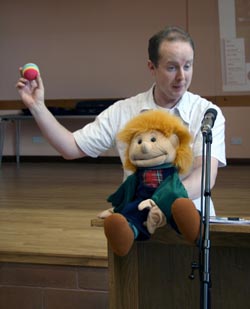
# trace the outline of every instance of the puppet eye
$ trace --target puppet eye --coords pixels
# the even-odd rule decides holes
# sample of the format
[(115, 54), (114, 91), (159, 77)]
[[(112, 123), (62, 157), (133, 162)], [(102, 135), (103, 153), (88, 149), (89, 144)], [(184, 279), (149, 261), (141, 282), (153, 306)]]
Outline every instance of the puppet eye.
[(139, 139), (138, 142), (138, 144), (141, 144), (142, 143), (142, 139)]
[(152, 137), (151, 140), (151, 142), (156, 142), (156, 137)]

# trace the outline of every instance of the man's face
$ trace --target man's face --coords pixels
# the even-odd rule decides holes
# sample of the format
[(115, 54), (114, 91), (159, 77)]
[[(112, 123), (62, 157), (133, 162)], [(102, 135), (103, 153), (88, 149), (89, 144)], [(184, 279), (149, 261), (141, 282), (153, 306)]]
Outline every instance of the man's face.
[(156, 84), (154, 92), (154, 98), (157, 104), (164, 107), (171, 107), (175, 105), (189, 87), (191, 83), (193, 71), (193, 65), (194, 53), (192, 48), (190, 44), (186, 42), (179, 41), (175, 42), (170, 42), (164, 41), (160, 44), (159, 55), (160, 55), (157, 68), (150, 60), (148, 63), (149, 68), (151, 72), (155, 79)]

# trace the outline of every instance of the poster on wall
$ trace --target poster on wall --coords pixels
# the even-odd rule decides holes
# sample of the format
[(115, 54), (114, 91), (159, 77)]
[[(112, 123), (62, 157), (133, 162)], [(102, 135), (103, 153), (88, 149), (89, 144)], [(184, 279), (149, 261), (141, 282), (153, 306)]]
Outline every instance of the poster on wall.
[(223, 91), (228, 92), (243, 91), (241, 92), (250, 91), (250, 1), (242, 0), (218, 0), (219, 21), (220, 31), (221, 53), (222, 72), (223, 84)]

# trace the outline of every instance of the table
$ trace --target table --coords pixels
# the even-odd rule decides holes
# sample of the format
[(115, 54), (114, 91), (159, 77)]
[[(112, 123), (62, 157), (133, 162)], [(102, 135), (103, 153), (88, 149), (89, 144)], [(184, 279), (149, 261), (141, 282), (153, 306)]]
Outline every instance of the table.
[[(21, 128), (21, 122), (24, 121), (30, 120), (34, 120), (34, 118), (32, 115), (18, 114), (11, 114), (7, 115), (0, 115), (0, 167), (2, 163), (5, 134), (5, 127), (6, 123), (11, 122), (15, 123), (15, 142), (16, 162), (18, 166), (20, 162), (20, 150)], [(61, 120), (66, 119), (93, 119), (97, 116), (95, 115), (54, 115), (57, 119)]]

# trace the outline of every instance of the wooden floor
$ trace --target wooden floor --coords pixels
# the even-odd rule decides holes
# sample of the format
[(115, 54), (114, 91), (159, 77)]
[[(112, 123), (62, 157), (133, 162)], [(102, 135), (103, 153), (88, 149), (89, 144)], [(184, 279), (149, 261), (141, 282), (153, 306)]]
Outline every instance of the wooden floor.
[[(107, 247), (102, 228), (90, 226), (91, 219), (96, 218), (98, 213), (111, 206), (106, 202), (106, 197), (115, 190), (122, 180), (122, 170), (120, 164), (94, 164), (66, 162), (50, 163), (31, 163), (23, 162), (18, 169), (15, 163), (4, 162), (0, 171), (0, 261), (79, 265), (102, 266), (107, 266)], [(218, 215), (229, 216), (250, 216), (250, 165), (231, 165), (219, 170), (216, 186), (212, 191), (212, 195)]]

